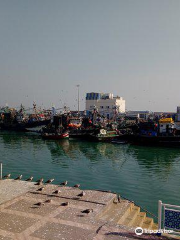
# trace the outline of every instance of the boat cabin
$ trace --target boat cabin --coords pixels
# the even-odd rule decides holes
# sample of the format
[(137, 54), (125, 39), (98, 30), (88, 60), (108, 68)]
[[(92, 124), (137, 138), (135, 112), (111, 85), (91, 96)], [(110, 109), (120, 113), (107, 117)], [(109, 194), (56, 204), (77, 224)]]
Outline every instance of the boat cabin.
[(159, 131), (160, 135), (167, 135), (171, 134), (169, 135), (173, 134), (173, 133), (175, 129), (175, 127), (174, 122), (172, 118), (163, 118), (165, 119), (160, 119), (159, 122)]

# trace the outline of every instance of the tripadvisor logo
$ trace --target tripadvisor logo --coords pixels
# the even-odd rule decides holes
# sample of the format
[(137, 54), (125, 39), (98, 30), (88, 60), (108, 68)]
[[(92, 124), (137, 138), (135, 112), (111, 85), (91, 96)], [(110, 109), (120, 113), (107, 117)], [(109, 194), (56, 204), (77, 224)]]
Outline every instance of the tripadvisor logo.
[(137, 227), (135, 230), (136, 235), (142, 235), (143, 233), (143, 229), (141, 227)]

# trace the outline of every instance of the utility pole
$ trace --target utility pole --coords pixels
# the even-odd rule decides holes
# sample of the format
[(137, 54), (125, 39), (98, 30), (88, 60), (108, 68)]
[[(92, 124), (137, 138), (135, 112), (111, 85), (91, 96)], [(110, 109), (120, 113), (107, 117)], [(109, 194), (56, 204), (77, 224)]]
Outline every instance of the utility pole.
[(76, 85), (78, 89), (78, 116), (79, 114), (79, 106), (80, 108), (79, 103), (79, 89), (80, 85), (78, 85), (80, 84)]

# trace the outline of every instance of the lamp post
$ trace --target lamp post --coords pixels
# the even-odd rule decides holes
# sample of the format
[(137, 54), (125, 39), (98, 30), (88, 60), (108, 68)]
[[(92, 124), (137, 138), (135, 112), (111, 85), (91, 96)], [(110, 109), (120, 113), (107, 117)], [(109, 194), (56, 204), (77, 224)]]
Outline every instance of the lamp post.
[(79, 114), (79, 89), (80, 85), (78, 85), (80, 84), (76, 85), (78, 89), (78, 116)]
[(97, 114), (98, 109), (97, 108), (94, 104), (93, 113), (93, 124), (96, 124)]

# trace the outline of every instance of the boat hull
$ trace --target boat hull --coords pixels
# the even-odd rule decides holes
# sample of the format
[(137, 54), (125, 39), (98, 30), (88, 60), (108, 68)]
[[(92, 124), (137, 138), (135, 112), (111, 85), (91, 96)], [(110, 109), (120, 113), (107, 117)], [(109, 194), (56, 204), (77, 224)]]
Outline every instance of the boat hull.
[(57, 140), (68, 139), (69, 137), (69, 133), (63, 133), (61, 134), (43, 134), (42, 137), (43, 139), (50, 140)]
[(0, 128), (3, 130), (13, 131), (17, 131), (26, 132), (31, 130), (31, 128), (34, 129), (36, 127), (44, 126), (50, 123), (50, 120), (44, 120), (42, 121), (37, 121), (26, 123), (16, 123), (8, 124), (2, 123), (0, 124)]
[(102, 142), (112, 142), (112, 140), (113, 140), (118, 136), (96, 136), (91, 135), (87, 136), (87, 139), (91, 141)]
[[(113, 142), (111, 141), (115, 139), (119, 136), (116, 131), (107, 131), (102, 129), (100, 133), (96, 134), (94, 133), (95, 134), (90, 134), (87, 136), (86, 136), (88, 140), (92, 141), (101, 142)], [(104, 131), (103, 133), (101, 132)]]

